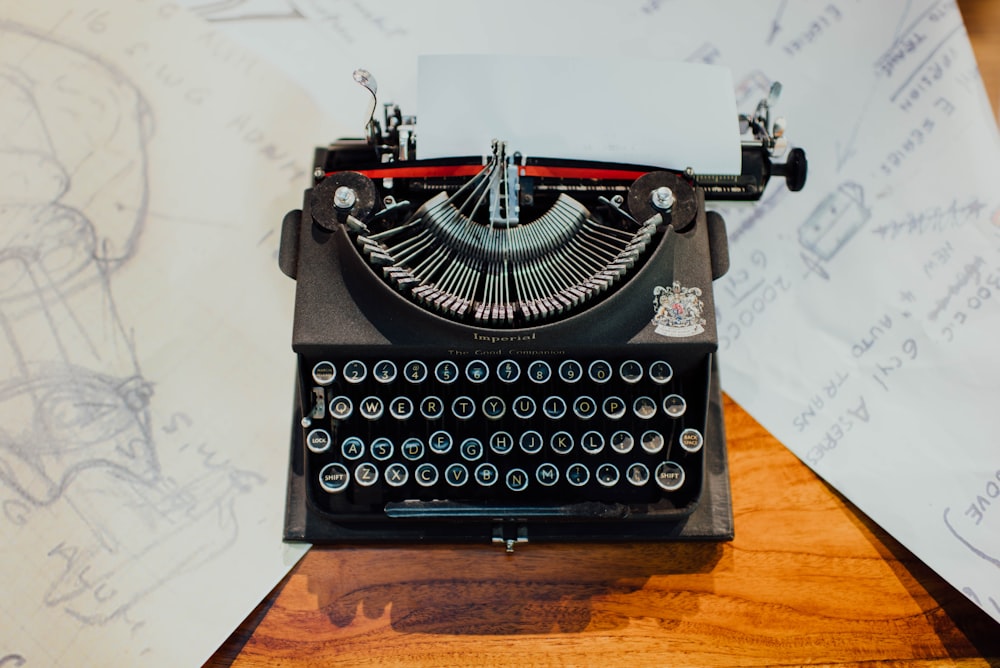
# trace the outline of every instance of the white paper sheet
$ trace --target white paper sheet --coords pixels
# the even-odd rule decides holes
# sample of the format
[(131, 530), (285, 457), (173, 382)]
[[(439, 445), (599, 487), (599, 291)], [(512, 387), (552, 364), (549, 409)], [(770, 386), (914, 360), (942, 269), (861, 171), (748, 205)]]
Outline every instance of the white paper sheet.
[[(511, 2), (437, 1), (432, 12), (423, 2), (325, 3), (302, 0), (271, 3), (267, 10), (285, 17), (268, 21), (259, 4), (185, 0), (301, 81), (327, 111), (362, 130), (368, 95), (349, 79), (351, 70), (364, 66), (378, 77), (382, 101), (394, 100), (419, 117), (415, 88), (417, 55), (428, 53), (497, 53), (673, 59), (724, 65), (732, 69), (739, 109), (749, 113), (775, 79), (785, 86), (777, 111), (788, 118), (788, 138), (810, 155), (810, 176), (805, 191), (793, 194), (775, 182), (756, 206), (722, 208), (729, 227), (732, 268), (717, 286), (723, 387), (815, 470), (994, 618), (1000, 618), (1000, 414), (992, 405), (1000, 392), (1000, 357), (995, 353), (1000, 323), (1000, 150), (996, 127), (956, 5), (948, 0), (925, 0), (902, 3), (839, 0), (683, 3), (670, 0)], [(592, 95), (601, 99), (623, 94), (607, 81), (593, 80)]]
[(289, 347), (292, 282), (279, 273), (275, 259), (281, 216), (295, 206), (308, 177), (315, 136), (328, 130), (308, 99), (262, 62), (172, 2), (39, 2), (0, 1), (0, 592), (0, 665), (200, 665), (304, 553), (281, 542), (294, 359)]
[[(463, 54), (418, 58), (418, 157), (433, 158), (488, 154), (492, 139), (506, 142), (509, 154), (517, 151), (526, 156), (617, 162), (627, 155), (632, 163), (679, 169), (690, 167), (702, 174), (739, 174), (741, 161), (740, 136), (732, 79), (727, 68), (712, 65), (609, 57), (573, 57)], [(594, 95), (594, 82), (604, 82), (610, 94)]]

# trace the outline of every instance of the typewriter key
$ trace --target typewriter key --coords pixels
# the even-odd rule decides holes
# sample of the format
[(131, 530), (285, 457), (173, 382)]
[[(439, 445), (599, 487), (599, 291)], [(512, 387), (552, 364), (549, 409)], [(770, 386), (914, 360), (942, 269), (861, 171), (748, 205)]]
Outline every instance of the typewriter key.
[(428, 373), (427, 365), (423, 362), (418, 360), (412, 360), (405, 364), (403, 374), (405, 379), (411, 383), (416, 384), (422, 383), (426, 380)]
[(557, 467), (550, 463), (547, 462), (537, 466), (535, 478), (541, 485), (549, 487), (554, 485), (558, 482), (559, 476), (559, 471)]
[(309, 450), (315, 453), (322, 453), (329, 449), (332, 441), (330, 433), (323, 429), (314, 429), (307, 435), (306, 444)]
[(588, 454), (598, 454), (603, 448), (605, 443), (604, 438), (598, 431), (587, 431), (581, 439), (581, 449)]
[(619, 369), (619, 373), (623, 381), (632, 384), (637, 383), (642, 377), (643, 373), (643, 369), (641, 364), (634, 360), (629, 360), (622, 363)]
[(483, 487), (489, 487), (493, 485), (499, 476), (496, 466), (490, 463), (482, 463), (476, 469), (474, 475), (476, 482)]
[(664, 461), (659, 464), (656, 469), (654, 474), (657, 484), (666, 491), (675, 491), (683, 485), (685, 477), (683, 468), (677, 463), (670, 461)]
[(659, 360), (652, 363), (649, 368), (649, 376), (652, 381), (658, 384), (666, 384), (672, 379), (673, 371), (671, 367), (666, 361)]
[(611, 447), (616, 453), (625, 454), (632, 450), (634, 443), (634, 439), (630, 433), (625, 431), (617, 431), (612, 435), (611, 442)]
[(403, 441), (400, 449), (402, 454), (407, 460), (414, 461), (419, 460), (424, 455), (424, 446), (422, 441), (419, 438), (411, 437)]
[(397, 373), (397, 368), (394, 362), (390, 360), (381, 360), (374, 365), (373, 372), (373, 376), (376, 381), (383, 384), (388, 384), (395, 380)]
[(451, 434), (445, 431), (435, 431), (430, 437), (428, 441), (428, 446), (433, 453), (440, 454), (446, 454), (451, 450), (453, 443), (453, 438)]
[(689, 452), (696, 452), (703, 446), (703, 438), (701, 434), (697, 429), (689, 428), (682, 431), (679, 438), (679, 441), (682, 447)]
[(586, 485), (590, 477), (590, 471), (586, 466), (580, 463), (575, 463), (566, 468), (566, 478), (572, 486), (580, 487)]
[(626, 473), (626, 479), (633, 485), (639, 487), (644, 485), (649, 481), (650, 475), (648, 467), (639, 461), (630, 465)]
[(596, 477), (599, 484), (604, 487), (611, 487), (617, 484), (620, 477), (620, 473), (617, 467), (609, 463), (605, 463), (598, 467), (596, 473)]
[(503, 431), (493, 433), (489, 442), (491, 451), (499, 455), (505, 455), (512, 451), (514, 444), (514, 440), (510, 433)]
[(642, 449), (650, 454), (654, 454), (662, 450), (665, 442), (662, 434), (655, 430), (649, 430), (644, 432), (640, 440)]
[(569, 454), (572, 450), (574, 446), (574, 439), (567, 431), (558, 431), (551, 436), (550, 441), (550, 446), (553, 452), (562, 455)]
[(409, 473), (405, 465), (401, 463), (397, 462), (389, 465), (385, 471), (385, 480), (388, 485), (395, 487), (399, 487), (403, 485), (408, 481)]
[(343, 464), (337, 463), (330, 463), (323, 467), (319, 474), (319, 480), (321, 488), (328, 493), (338, 493), (346, 489), (350, 481), (350, 475), (347, 469)]
[(414, 473), (414, 478), (418, 484), (424, 487), (430, 487), (434, 485), (438, 482), (439, 476), (438, 469), (432, 464), (428, 463), (424, 463), (417, 466)]
[(663, 409), (670, 417), (675, 418), (681, 417), (686, 411), (686, 401), (682, 396), (675, 394), (671, 394), (664, 398), (663, 405)]
[(511, 360), (504, 360), (497, 366), (497, 375), (504, 383), (512, 383), (518, 380), (521, 372), (519, 364), (515, 361)]
[(312, 371), (312, 376), (316, 383), (323, 386), (331, 384), (336, 379), (336, 370), (333, 364), (327, 361), (323, 361), (316, 364)]

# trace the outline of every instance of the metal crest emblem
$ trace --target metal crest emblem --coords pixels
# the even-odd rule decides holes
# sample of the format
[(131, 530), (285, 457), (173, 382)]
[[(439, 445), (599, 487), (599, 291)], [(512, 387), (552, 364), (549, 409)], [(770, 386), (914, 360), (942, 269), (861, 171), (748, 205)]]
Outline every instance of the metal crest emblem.
[(662, 336), (677, 338), (689, 337), (702, 333), (706, 322), (703, 316), (704, 304), (701, 299), (702, 290), (698, 287), (684, 288), (675, 280), (670, 288), (658, 286), (653, 291), (654, 314), (652, 322), (656, 324), (655, 332)]

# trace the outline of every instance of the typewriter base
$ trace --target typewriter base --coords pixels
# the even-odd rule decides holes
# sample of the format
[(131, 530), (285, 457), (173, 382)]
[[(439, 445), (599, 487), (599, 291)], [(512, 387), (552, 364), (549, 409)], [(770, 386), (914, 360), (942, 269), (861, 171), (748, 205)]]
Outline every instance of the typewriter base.
[(491, 542), (504, 544), (509, 548), (519, 542), (594, 541), (724, 541), (733, 539), (734, 528), (721, 394), (717, 370), (713, 368), (705, 439), (706, 471), (702, 494), (696, 509), (682, 520), (664, 521), (642, 519), (577, 521), (528, 519), (491, 520), (469, 519), (399, 519), (379, 518), (368, 521), (339, 522), (312, 509), (306, 500), (302, 461), (302, 431), (297, 417), (293, 418), (284, 532), (284, 541), (324, 544), (407, 542)]

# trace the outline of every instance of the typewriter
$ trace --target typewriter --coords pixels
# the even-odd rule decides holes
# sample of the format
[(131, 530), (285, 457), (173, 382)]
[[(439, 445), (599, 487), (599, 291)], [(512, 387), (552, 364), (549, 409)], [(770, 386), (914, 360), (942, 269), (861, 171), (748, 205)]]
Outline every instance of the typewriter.
[(415, 120), (390, 103), (377, 121), (374, 80), (360, 69), (354, 77), (372, 92), (372, 115), (362, 138), (340, 140), (316, 150), (312, 183), (301, 207), (284, 218), (278, 264), (296, 283), (293, 341), (298, 366), (284, 538), (318, 543), (381, 541), (493, 541), (508, 549), (526, 540), (728, 540), (734, 535), (716, 355), (717, 344), (712, 285), (729, 267), (724, 219), (704, 206), (709, 199), (757, 200), (771, 177), (782, 177), (793, 192), (805, 185), (806, 161), (802, 149), (793, 149), (781, 164), (774, 160), (785, 148), (782, 123), (770, 120), (778, 84), (752, 114), (739, 116), (744, 131), (741, 174), (707, 175), (655, 166), (527, 156), (497, 140), (479, 156), (421, 159)]

